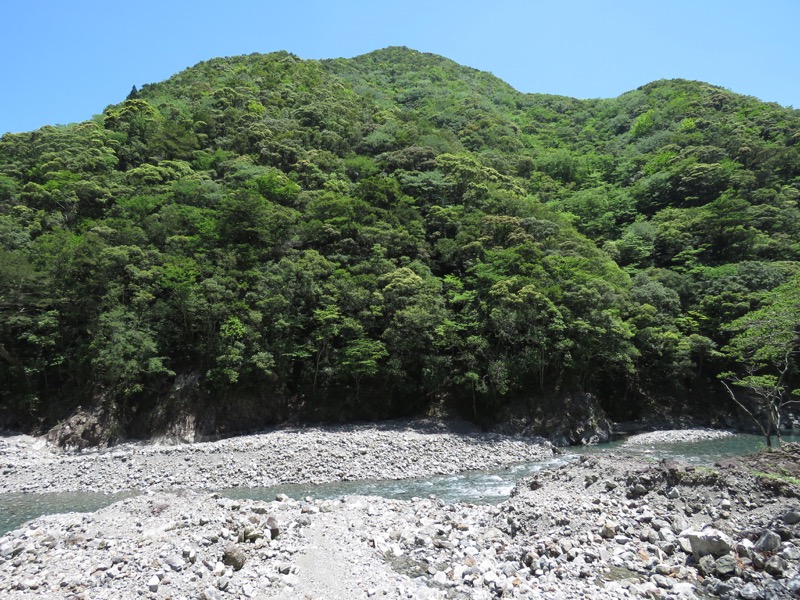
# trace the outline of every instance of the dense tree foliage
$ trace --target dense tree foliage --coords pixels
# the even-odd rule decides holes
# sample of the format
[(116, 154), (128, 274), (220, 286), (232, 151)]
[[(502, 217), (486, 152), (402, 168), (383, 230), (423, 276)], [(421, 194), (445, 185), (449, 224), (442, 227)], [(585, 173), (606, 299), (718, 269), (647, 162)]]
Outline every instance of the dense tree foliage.
[[(786, 283), (767, 293), (762, 307), (746, 314), (728, 325), (726, 329), (736, 333), (724, 350), (739, 363), (741, 372), (729, 372), (720, 374), (730, 395), (757, 424), (766, 438), (767, 445), (771, 446), (771, 437), (775, 433), (780, 441), (781, 436), (779, 427), (781, 411), (790, 404), (799, 403), (800, 390), (787, 389), (795, 363), (794, 358), (800, 348), (800, 276), (796, 275)], [(751, 392), (757, 400), (755, 409), (748, 408), (736, 395), (727, 382)]]
[[(5, 423), (29, 427), (47, 424), (90, 398), (115, 414), (123, 426), (171, 400), (179, 383), (191, 375), (199, 383), (197, 399), (257, 399), (276, 420), (295, 412), (305, 418), (377, 417), (413, 413), (442, 398), (453, 398), (476, 416), (492, 417), (513, 399), (532, 398), (542, 405), (565, 390), (589, 390), (620, 414), (638, 410), (647, 399), (680, 398), (746, 363), (741, 327), (775, 302), (767, 299), (797, 277), (800, 251), (800, 113), (695, 81), (659, 81), (611, 100), (582, 100), (520, 93), (498, 79), (433, 55), (391, 48), (348, 60), (303, 61), (287, 53), (208, 60), (159, 84), (145, 85), (88, 122), (0, 138), (0, 409)], [(792, 353), (781, 386), (796, 377)]]

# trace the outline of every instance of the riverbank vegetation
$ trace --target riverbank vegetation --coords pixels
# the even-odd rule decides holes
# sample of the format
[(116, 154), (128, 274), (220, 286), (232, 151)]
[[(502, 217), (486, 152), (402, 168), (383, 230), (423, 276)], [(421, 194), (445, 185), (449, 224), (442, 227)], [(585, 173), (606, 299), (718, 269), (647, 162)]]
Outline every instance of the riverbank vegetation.
[[(0, 138), (0, 403), (3, 424), (31, 429), (48, 427), (83, 405), (98, 410), (123, 434), (149, 433), (184, 414), (242, 414), (240, 428), (289, 418), (322, 419), (370, 418), (414, 414), (448, 398), (467, 415), (490, 420), (521, 399), (531, 411), (552, 411), (567, 391), (589, 391), (616, 417), (682, 400), (681, 410), (724, 390), (716, 378), (721, 372), (780, 378), (784, 394), (796, 381), (794, 353), (784, 373), (764, 359), (751, 374), (736, 325), (774, 305), (800, 282), (800, 113), (696, 81), (658, 81), (610, 100), (583, 100), (518, 92), (497, 78), (432, 55), (391, 47), (349, 60), (304, 61), (286, 52), (209, 60), (156, 84), (145, 85), (87, 122)], [(797, 348), (797, 321), (780, 333)]]

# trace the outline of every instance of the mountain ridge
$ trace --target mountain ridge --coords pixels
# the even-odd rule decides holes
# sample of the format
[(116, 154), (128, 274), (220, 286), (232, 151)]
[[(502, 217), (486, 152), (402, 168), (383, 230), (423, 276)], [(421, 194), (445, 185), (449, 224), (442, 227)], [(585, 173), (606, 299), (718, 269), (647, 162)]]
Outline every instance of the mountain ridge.
[(437, 410), (444, 405), (485, 424), (514, 417), (541, 429), (553, 416), (591, 428), (603, 408), (617, 418), (670, 411), (691, 412), (694, 403), (725, 397), (717, 376), (754, 366), (736, 349), (737, 327), (748, 314), (778, 306), (797, 278), (800, 255), (800, 113), (700, 82), (662, 79), (608, 100), (520, 93), (497, 77), (431, 54), (391, 47), (349, 59), (303, 60), (287, 52), (212, 59), (139, 89), (88, 122), (0, 137), (0, 348), (0, 419), (9, 426), (44, 429), (71, 416), (96, 425), (95, 442), (176, 430), (189, 418), (197, 435), (216, 435), (289, 419), (383, 418)]

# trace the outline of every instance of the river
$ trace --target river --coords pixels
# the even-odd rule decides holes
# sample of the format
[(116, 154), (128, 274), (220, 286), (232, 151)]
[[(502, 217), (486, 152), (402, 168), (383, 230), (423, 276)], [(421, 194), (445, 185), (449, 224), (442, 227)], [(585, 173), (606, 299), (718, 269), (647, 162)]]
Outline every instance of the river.
[[(374, 495), (395, 499), (407, 499), (434, 495), (446, 502), (498, 503), (506, 499), (518, 480), (542, 470), (577, 460), (581, 454), (591, 454), (615, 452), (657, 460), (671, 458), (696, 464), (711, 464), (720, 458), (747, 454), (764, 447), (763, 437), (749, 434), (738, 435), (689, 443), (683, 442), (644, 444), (625, 444), (624, 440), (593, 446), (564, 448), (562, 454), (547, 460), (533, 463), (523, 463), (498, 471), (474, 471), (445, 476), (437, 476), (419, 479), (346, 481), (315, 485), (285, 485), (262, 488), (234, 488), (220, 491), (227, 497), (272, 500), (281, 493), (295, 499), (310, 496), (321, 499), (337, 498), (347, 495)], [(28, 520), (47, 514), (71, 512), (92, 512), (139, 492), (131, 491), (119, 494), (88, 493), (84, 492), (43, 494), (20, 493), (0, 494), (0, 534), (12, 530)], [(800, 442), (800, 435), (785, 435), (784, 442)]]

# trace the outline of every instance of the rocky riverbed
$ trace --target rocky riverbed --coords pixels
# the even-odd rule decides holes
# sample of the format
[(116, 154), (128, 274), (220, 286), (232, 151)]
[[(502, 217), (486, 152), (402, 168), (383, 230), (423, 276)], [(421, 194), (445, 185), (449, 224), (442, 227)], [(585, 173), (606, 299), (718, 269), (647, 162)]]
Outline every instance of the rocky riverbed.
[(441, 423), (433, 421), (395, 421), (376, 425), (329, 427), (283, 428), (258, 434), (200, 443), (172, 445), (156, 444), (122, 444), (108, 449), (71, 452), (57, 450), (39, 439), (26, 436), (0, 436), (0, 492), (58, 492), (81, 491), (110, 493), (128, 490), (217, 490), (234, 487), (266, 487), (282, 484), (381, 479), (400, 479), (457, 473), (462, 471), (495, 469), (521, 462), (538, 461), (553, 455), (552, 446), (541, 438), (507, 436), (482, 432), (467, 423)]
[(687, 443), (729, 437), (735, 435), (732, 431), (704, 428), (694, 428), (692, 429), (668, 430), (654, 431), (632, 435), (625, 439), (623, 445), (629, 445), (638, 446), (651, 444), (668, 443)]
[[(300, 599), (403, 598), (685, 598), (714, 596), (745, 599), (792, 598), (800, 592), (800, 447), (789, 444), (781, 451), (722, 462), (714, 467), (697, 467), (668, 461), (640, 460), (625, 456), (624, 449), (613, 455), (591, 456), (521, 481), (508, 500), (496, 506), (445, 502), (433, 497), (406, 501), (354, 496), (333, 500), (277, 498), (270, 502), (229, 499), (213, 493), (151, 491), (92, 513), (43, 516), (0, 538), (0, 598), (187, 598), (191, 599), (276, 598)], [(519, 440), (501, 438), (480, 442), (512, 449)]]

